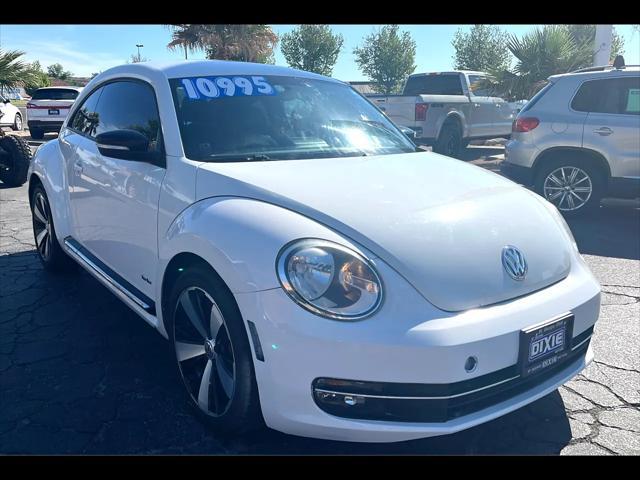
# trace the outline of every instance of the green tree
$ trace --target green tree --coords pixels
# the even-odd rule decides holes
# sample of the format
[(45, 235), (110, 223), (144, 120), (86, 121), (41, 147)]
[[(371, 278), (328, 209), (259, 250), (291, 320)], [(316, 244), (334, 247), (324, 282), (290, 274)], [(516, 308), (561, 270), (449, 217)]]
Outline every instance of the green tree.
[(510, 51), (515, 58), (515, 65), (510, 69), (489, 71), (495, 80), (496, 93), (501, 95), (508, 100), (530, 99), (540, 89), (545, 85), (549, 76), (573, 71), (591, 64), (593, 52), (593, 44), (589, 49), (584, 45), (577, 44), (574, 36), (565, 25), (547, 25), (527, 33), (521, 39), (511, 34), (507, 43)]
[(62, 80), (66, 80), (73, 75), (71, 71), (65, 71), (63, 67), (60, 63), (56, 63), (51, 65), (47, 68), (47, 72), (50, 77)]
[(503, 70), (509, 69), (511, 54), (507, 46), (508, 35), (496, 25), (475, 25), (466, 33), (461, 29), (457, 30), (452, 41), (455, 51), (454, 58), (454, 69), (482, 71)]
[(24, 84), (25, 91), (28, 95), (32, 96), (35, 91), (40, 88), (50, 86), (51, 84), (50, 80), (47, 74), (43, 71), (40, 62), (36, 61), (31, 63), (29, 67), (33, 75), (32, 79)]
[(0, 89), (12, 88), (24, 85), (34, 80), (34, 73), (28, 63), (20, 59), (25, 53), (17, 50), (9, 51), (4, 51), (0, 49)]
[(182, 48), (186, 51), (204, 51), (208, 59), (232, 60), (263, 63), (274, 63), (273, 51), (279, 39), (268, 25), (260, 24), (251, 25), (219, 24), (212, 25), (206, 24), (177, 24), (172, 26), (172, 41), (166, 46), (170, 49)]
[(328, 25), (303, 24), (292, 31), (282, 36), (281, 50), (287, 62), (291, 67), (327, 76), (331, 75), (344, 41), (342, 35), (333, 33)]
[(409, 32), (399, 32), (399, 25), (387, 25), (365, 37), (363, 45), (355, 48), (353, 52), (356, 58), (356, 62), (361, 70), (369, 79), (375, 83), (374, 89), (380, 93), (389, 94), (399, 92), (407, 76), (415, 70), (415, 63), (416, 44)]

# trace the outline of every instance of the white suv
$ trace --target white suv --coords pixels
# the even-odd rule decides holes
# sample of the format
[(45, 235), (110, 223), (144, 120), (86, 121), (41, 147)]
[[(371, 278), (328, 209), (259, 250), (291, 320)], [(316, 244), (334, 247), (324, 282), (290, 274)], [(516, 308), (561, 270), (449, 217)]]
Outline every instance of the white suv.
[(174, 352), (177, 377), (195, 411), (221, 431), (242, 432), (264, 420), (269, 427), (292, 434), (353, 441), (396, 441), (455, 432), (494, 419), (552, 392), (581, 371), (594, 357), (589, 343), (599, 313), (600, 287), (577, 251), (571, 232), (555, 207), (537, 195), (492, 172), (430, 152), (421, 151), (371, 103), (345, 83), (319, 75), (276, 66), (241, 62), (196, 61), (171, 64), (139, 63), (112, 68), (93, 79), (79, 97), (57, 139), (40, 146), (30, 166), (29, 194), (37, 250), (45, 268), (52, 270), (76, 261), (168, 340)]
[(521, 111), (514, 123), (511, 139), (506, 145), (505, 160), (501, 166), (501, 172), (519, 183), (530, 185), (567, 216), (591, 211), (599, 207), (600, 201), (605, 196), (629, 198), (640, 197), (640, 68), (623, 66), (619, 68), (607, 67), (590, 68), (577, 72), (549, 77), (549, 82)]
[(32, 139), (42, 139), (47, 132), (58, 132), (68, 114), (70, 109), (78, 95), (82, 91), (82, 87), (65, 86), (61, 87), (46, 87), (36, 90), (31, 99), (27, 104), (28, 125)]

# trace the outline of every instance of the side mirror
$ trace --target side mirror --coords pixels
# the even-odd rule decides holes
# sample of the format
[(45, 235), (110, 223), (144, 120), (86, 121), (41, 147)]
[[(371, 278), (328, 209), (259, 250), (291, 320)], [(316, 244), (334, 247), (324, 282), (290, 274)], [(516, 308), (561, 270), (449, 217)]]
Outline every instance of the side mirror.
[(408, 137), (413, 141), (416, 137), (416, 133), (414, 130), (407, 127), (401, 126), (399, 126), (399, 129)]
[(97, 147), (102, 155), (114, 158), (136, 161), (143, 161), (155, 163), (160, 157), (159, 151), (149, 151), (149, 141), (147, 137), (138, 131), (129, 129), (123, 129), (105, 132), (97, 135), (96, 140)]

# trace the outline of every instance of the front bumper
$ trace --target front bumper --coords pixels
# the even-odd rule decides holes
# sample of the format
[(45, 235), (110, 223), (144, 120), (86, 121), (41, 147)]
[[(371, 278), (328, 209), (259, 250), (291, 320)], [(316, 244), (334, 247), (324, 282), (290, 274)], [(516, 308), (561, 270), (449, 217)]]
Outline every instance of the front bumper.
[[(512, 301), (463, 312), (444, 312), (433, 307), (391, 269), (383, 266), (378, 271), (385, 280), (386, 296), (384, 305), (373, 317), (357, 322), (340, 322), (324, 319), (302, 310), (280, 289), (235, 295), (244, 319), (254, 322), (265, 360), (254, 362), (263, 416), (269, 427), (290, 434), (343, 441), (392, 442), (453, 433), (491, 420), (521, 407), (551, 392), (580, 372), (593, 358), (591, 347), (582, 350), (559, 367), (522, 386), (485, 399), (469, 409), (460, 409), (457, 415), (446, 415), (437, 421), (413, 421), (409, 418), (385, 420), (346, 418), (322, 410), (315, 401), (313, 385), (318, 378), (349, 379), (364, 382), (383, 382), (397, 384), (419, 384), (442, 389), (453, 388), (461, 382), (483, 384), (484, 380), (503, 375), (518, 364), (519, 330), (570, 311), (575, 315), (573, 337), (588, 336), (598, 317), (600, 302), (600, 287), (577, 254), (572, 270), (566, 279), (545, 289)], [(469, 356), (477, 359), (477, 367), (469, 373), (464, 367)], [(485, 393), (496, 393), (487, 387)]]

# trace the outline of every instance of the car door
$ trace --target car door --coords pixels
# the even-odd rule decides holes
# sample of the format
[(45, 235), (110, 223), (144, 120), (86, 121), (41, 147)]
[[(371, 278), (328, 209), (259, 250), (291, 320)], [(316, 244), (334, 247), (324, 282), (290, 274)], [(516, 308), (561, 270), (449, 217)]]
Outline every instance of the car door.
[(0, 94), (0, 124), (5, 125), (13, 125), (15, 118), (15, 116), (10, 103), (6, 103), (7, 99)]
[(82, 138), (78, 140), (72, 170), (71, 206), (73, 211), (73, 221), (74, 239), (108, 268), (109, 273), (114, 272), (116, 281), (142, 300), (154, 298), (154, 282), (157, 266), (157, 211), (161, 185), (166, 171), (164, 166), (141, 161), (124, 160), (103, 155), (98, 148), (96, 136), (105, 132), (126, 129), (136, 130), (149, 138), (150, 149), (163, 150), (160, 122), (155, 94), (150, 85), (139, 80), (123, 79), (107, 83), (101, 90), (94, 111), (88, 111), (89, 119)]
[(583, 130), (583, 147), (592, 149), (603, 153), (609, 160), (612, 177), (619, 177), (640, 179), (640, 76), (622, 76), (614, 78), (591, 80), (583, 83), (573, 100), (572, 107), (579, 111), (588, 111)]
[(492, 134), (496, 137), (503, 137), (511, 135), (513, 121), (517, 115), (517, 110), (501, 96), (496, 93), (495, 89), (490, 89), (489, 94), (494, 104), (493, 117)]
[(477, 74), (468, 74), (468, 78), (471, 106), (469, 114), (470, 118), (468, 123), (469, 137), (486, 137), (494, 135), (494, 124), (497, 116), (495, 103), (492, 97), (489, 96), (489, 89), (486, 80), (486, 76)]

